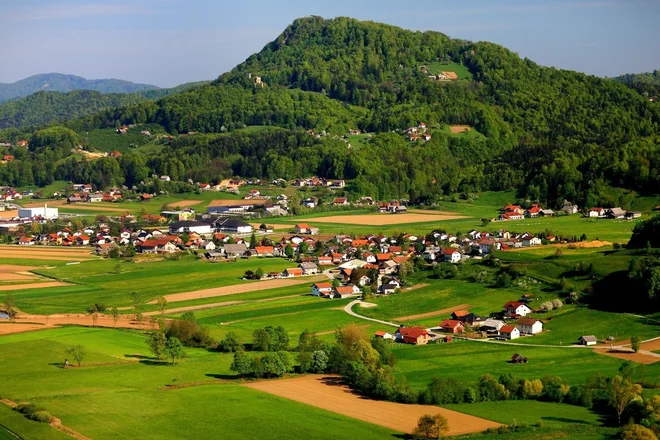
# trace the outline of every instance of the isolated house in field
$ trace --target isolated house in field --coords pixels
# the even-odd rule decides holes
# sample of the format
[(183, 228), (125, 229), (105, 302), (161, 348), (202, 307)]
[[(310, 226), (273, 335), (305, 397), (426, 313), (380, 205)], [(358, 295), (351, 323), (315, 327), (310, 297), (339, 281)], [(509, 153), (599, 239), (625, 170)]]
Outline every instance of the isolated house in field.
[(396, 340), (404, 343), (418, 345), (423, 345), (428, 343), (430, 339), (428, 332), (424, 328), (416, 327), (400, 327), (395, 334)]
[(587, 336), (582, 336), (578, 339), (579, 344), (587, 346), (592, 346), (597, 344), (598, 340), (594, 335), (585, 335)]
[(510, 361), (512, 363), (516, 364), (525, 363), (525, 365), (528, 361), (528, 359), (524, 356), (520, 354), (517, 353), (513, 355)]
[(454, 334), (458, 334), (464, 332), (464, 326), (462, 322), (457, 320), (446, 320), (441, 323), (440, 327), (443, 332)]
[(518, 327), (521, 334), (532, 334), (532, 335), (540, 333), (543, 331), (543, 323), (539, 320), (532, 318), (522, 318), (518, 320)]
[(533, 311), (527, 305), (522, 302), (516, 301), (510, 301), (505, 304), (503, 308), (505, 313), (512, 316), (525, 316)]
[(500, 336), (510, 340), (519, 338), (520, 336), (520, 332), (518, 328), (514, 326), (510, 325), (506, 325), (502, 327), (501, 327), (499, 331)]
[(312, 293), (310, 293), (314, 296), (325, 297), (329, 297), (332, 293), (332, 289), (333, 291), (332, 285), (329, 283), (316, 283), (312, 285)]

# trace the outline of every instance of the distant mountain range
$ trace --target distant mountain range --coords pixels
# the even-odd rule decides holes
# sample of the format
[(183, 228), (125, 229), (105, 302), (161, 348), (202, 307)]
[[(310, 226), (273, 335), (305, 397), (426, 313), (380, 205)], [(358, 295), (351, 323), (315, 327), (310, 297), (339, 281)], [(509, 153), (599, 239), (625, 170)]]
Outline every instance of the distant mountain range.
[(56, 73), (34, 75), (10, 84), (0, 83), (0, 103), (13, 99), (25, 97), (40, 91), (47, 91), (68, 92), (78, 90), (87, 90), (96, 91), (102, 93), (130, 93), (148, 90), (160, 89), (159, 87), (146, 84), (140, 84), (122, 80), (114, 79), (110, 79), (88, 80), (78, 76)]

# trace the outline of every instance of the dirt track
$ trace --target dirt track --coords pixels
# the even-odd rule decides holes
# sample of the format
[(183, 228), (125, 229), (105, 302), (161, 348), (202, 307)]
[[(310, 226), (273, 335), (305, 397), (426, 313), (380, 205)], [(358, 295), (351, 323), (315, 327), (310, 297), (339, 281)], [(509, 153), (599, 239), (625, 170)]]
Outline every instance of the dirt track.
[(596, 248), (610, 246), (613, 244), (611, 242), (603, 241), (595, 241), (588, 241), (572, 243), (562, 244), (551, 244), (543, 246), (532, 246), (516, 248), (510, 248), (510, 251), (521, 251), (537, 249), (544, 248), (567, 248), (571, 249), (586, 248)]
[(17, 290), (38, 289), (53, 287), (59, 287), (70, 286), (71, 284), (63, 282), (52, 281), (54, 282), (33, 283), (25, 284), (19, 284), (0, 286), (0, 291), (13, 291)]
[(316, 223), (348, 224), (353, 225), (381, 226), (401, 224), (429, 222), (451, 220), (469, 218), (465, 216), (452, 213), (429, 212), (424, 214), (417, 212), (418, 213), (395, 214), (383, 213), (375, 214), (353, 215), (346, 215), (330, 216), (315, 218), (312, 220)]
[(91, 326), (113, 328), (148, 329), (156, 328), (154, 324), (146, 320), (140, 323), (132, 319), (131, 315), (121, 315), (115, 326), (113, 318), (107, 315), (99, 315), (95, 324), (91, 315), (77, 314), (49, 315), (31, 315), (19, 313), (13, 323), (5, 321), (0, 325), (0, 335), (43, 329), (58, 327), (62, 325), (78, 325), (92, 327)]
[(337, 384), (338, 377), (320, 375), (315, 375), (289, 379), (262, 381), (246, 384), (247, 387), (290, 399), (350, 417), (388, 428), (399, 432), (410, 433), (416, 426), (419, 417), (426, 414), (434, 415), (440, 413), (448, 419), (450, 428), (447, 435), (458, 435), (483, 431), (489, 428), (498, 428), (501, 424), (487, 420), (434, 406), (410, 404), (403, 404), (365, 399), (353, 393), (347, 387)]
[(633, 361), (642, 364), (647, 364), (645, 365), (653, 364), (660, 361), (660, 357), (658, 357), (642, 353), (636, 353), (632, 352), (628, 353), (622, 352), (612, 352), (605, 350), (595, 350), (597, 353), (617, 358), (619, 359)]
[(473, 306), (469, 304), (462, 304), (460, 305), (435, 311), (414, 315), (406, 316), (402, 317), (392, 318), (393, 321), (400, 321), (420, 319), (429, 318), (438, 316), (451, 314), (453, 312), (459, 310), (468, 309)]
[[(322, 280), (327, 280), (327, 277), (320, 275), (318, 276), (287, 279), (279, 279), (253, 282), (236, 285), (214, 288), (206, 289), (195, 291), (166, 295), (165, 299), (170, 303), (190, 300), (203, 298), (216, 297), (256, 291), (272, 289), (309, 283), (310, 284)], [(154, 300), (148, 304), (155, 304)]]
[(199, 204), (205, 202), (202, 200), (181, 200), (181, 201), (169, 203), (167, 206), (169, 208), (177, 208), (175, 207), (185, 208)]

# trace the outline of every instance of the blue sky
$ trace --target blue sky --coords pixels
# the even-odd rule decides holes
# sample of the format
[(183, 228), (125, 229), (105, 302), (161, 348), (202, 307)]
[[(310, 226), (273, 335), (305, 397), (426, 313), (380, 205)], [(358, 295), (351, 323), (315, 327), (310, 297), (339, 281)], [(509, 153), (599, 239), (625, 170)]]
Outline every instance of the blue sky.
[(91, 79), (112, 77), (164, 86), (173, 86), (185, 82), (216, 78), (221, 73), (230, 69), (272, 40), (297, 17), (316, 15), (327, 17), (346, 16), (387, 23), (415, 30), (436, 30), (457, 38), (491, 41), (502, 45), (541, 64), (606, 76), (660, 69), (660, 27), (656, 24), (660, 13), (660, 0), (526, 0), (418, 0), (414, 2), (387, 0), (372, 1), (348, 0), (287, 1), (271, 0), (228, 1), (224, 0), (62, 0), (2, 0), (0, 54), (0, 82), (12, 82), (37, 73), (55, 72), (75, 74)]

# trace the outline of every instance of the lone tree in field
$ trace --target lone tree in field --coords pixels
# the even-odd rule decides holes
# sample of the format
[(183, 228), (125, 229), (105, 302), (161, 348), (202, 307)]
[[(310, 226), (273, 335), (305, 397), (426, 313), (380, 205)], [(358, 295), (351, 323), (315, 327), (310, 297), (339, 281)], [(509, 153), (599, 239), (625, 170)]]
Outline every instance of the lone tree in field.
[(178, 359), (185, 357), (186, 355), (183, 345), (177, 337), (171, 337), (167, 339), (165, 345), (164, 352), (171, 360), (174, 366), (177, 358)]
[(130, 296), (135, 312), (135, 319), (139, 321), (141, 321), (142, 312), (143, 306), (143, 301), (139, 293), (134, 291), (135, 292), (131, 292)]
[(422, 415), (418, 421), (417, 426), (413, 431), (413, 436), (417, 438), (428, 439), (438, 439), (445, 435), (449, 430), (448, 420), (440, 414), (433, 415)]
[(148, 333), (147, 343), (151, 352), (153, 353), (156, 358), (161, 359), (165, 351), (167, 339), (164, 333), (160, 331), (153, 331)]
[(113, 319), (114, 326), (116, 327), (118, 321), (120, 317), (120, 313), (117, 307), (113, 307), (110, 309), (110, 313)]
[(167, 300), (163, 296), (159, 296), (156, 300), (158, 309), (161, 313), (161, 316), (164, 316), (164, 311), (168, 304)]
[(4, 304), (6, 311), (10, 318), (14, 318), (16, 314), (15, 304), (14, 300), (13, 295), (10, 291), (6, 295), (5, 299)]
[(78, 366), (81, 366), (82, 362), (86, 356), (86, 351), (85, 347), (79, 344), (75, 345), (70, 348), (66, 350), (66, 354), (71, 357), (75, 360)]
[(630, 338), (631, 342), (631, 347), (635, 353), (639, 352), (641, 340), (640, 342), (640, 337), (636, 335), (635, 335)]

